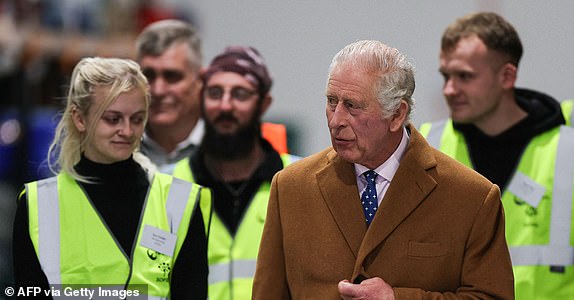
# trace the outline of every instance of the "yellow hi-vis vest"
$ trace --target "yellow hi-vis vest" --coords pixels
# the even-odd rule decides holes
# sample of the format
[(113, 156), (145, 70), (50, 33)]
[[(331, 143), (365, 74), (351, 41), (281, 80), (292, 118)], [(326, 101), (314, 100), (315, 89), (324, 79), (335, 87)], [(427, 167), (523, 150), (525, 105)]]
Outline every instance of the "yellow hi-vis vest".
[[(506, 238), (509, 246), (514, 272), (516, 299), (574, 299), (574, 225), (572, 216), (574, 197), (574, 127), (561, 126), (535, 137), (524, 150), (517, 168), (508, 186), (502, 194), (502, 201), (505, 213), (506, 225)], [(472, 165), (463, 135), (453, 129), (452, 120), (422, 124), (421, 131), (431, 145), (468, 166)]]
[[(263, 182), (246, 210), (235, 236), (231, 235), (216, 212), (213, 215), (208, 243), (208, 262), (209, 266), (208, 293), (209, 299), (220, 300), (232, 299), (234, 300), (251, 299), (253, 280), (256, 267), (256, 260), (263, 230), (270, 190), (270, 182)], [(177, 163), (174, 171), (173, 176), (194, 182), (188, 158)], [(281, 157), (284, 167), (299, 158), (288, 154), (282, 154)]]
[[(209, 190), (198, 185), (163, 174), (156, 173), (149, 189), (143, 209), (135, 246), (132, 253), (126, 253), (117, 242), (77, 182), (69, 175), (63, 173), (54, 177), (26, 184), (30, 236), (40, 263), (50, 285), (82, 286), (89, 285), (127, 289), (131, 286), (135, 289), (147, 285), (148, 299), (167, 299), (170, 294), (170, 274), (186, 236), (195, 205), (199, 205), (203, 215), (207, 234), (211, 209), (211, 195)], [(141, 240), (145, 238), (154, 241), (167, 239), (164, 245), (169, 245), (169, 249), (143, 246)], [(170, 244), (169, 239), (175, 239)]]
[(569, 99), (561, 102), (561, 107), (566, 123), (567, 126), (573, 126), (572, 120), (574, 119), (574, 99)]

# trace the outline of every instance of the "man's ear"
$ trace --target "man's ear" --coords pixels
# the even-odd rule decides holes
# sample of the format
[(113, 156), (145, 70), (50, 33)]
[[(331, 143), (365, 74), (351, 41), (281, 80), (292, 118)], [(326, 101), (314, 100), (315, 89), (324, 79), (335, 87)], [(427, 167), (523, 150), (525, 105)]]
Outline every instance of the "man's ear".
[(272, 102), (272, 97), (270, 93), (267, 93), (263, 98), (261, 104), (261, 115), (263, 115), (267, 110), (270, 106)]
[(84, 133), (86, 130), (87, 126), (86, 121), (84, 117), (78, 110), (75, 106), (71, 111), (71, 116), (73, 121), (76, 128), (79, 132)]
[(199, 79), (197, 80), (196, 80), (194, 84), (195, 84), (195, 92), (197, 97), (199, 97), (196, 99), (200, 99), (200, 102), (203, 95), (202, 95), (204, 83), (203, 80)]
[(197, 80), (202, 81), (203, 81), (203, 77), (207, 71), (207, 67), (203, 66), (201, 66), (197, 72), (197, 76), (196, 74), (197, 78), (198, 76)]
[(501, 68), (500, 75), (501, 85), (506, 89), (510, 89), (514, 88), (517, 78), (517, 66), (514, 65), (510, 63), (505, 63)]
[(408, 104), (405, 100), (401, 100), (401, 102), (397, 111), (391, 118), (390, 129), (393, 133), (397, 131), (402, 130), (403, 125), (408, 113), (408, 109), (409, 105)]

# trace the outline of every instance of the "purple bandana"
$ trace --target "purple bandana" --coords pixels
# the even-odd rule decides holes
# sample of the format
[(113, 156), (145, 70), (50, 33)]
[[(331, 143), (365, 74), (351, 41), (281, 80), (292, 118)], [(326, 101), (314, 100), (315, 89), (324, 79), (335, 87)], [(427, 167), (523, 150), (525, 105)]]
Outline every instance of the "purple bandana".
[(272, 85), (272, 79), (267, 69), (264, 59), (255, 48), (242, 46), (229, 46), (220, 54), (214, 58), (203, 74), (202, 78), (206, 84), (213, 74), (217, 72), (233, 72), (241, 75), (256, 87), (261, 97), (265, 96), (269, 91)]

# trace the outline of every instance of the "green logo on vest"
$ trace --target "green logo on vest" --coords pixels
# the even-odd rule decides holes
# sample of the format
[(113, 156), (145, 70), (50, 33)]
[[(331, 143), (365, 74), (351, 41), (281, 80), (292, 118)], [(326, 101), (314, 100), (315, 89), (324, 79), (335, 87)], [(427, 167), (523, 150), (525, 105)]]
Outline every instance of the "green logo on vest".
[[(158, 264), (157, 267), (161, 272), (163, 276), (159, 277), (156, 277), (156, 282), (169, 282), (169, 277), (171, 270), (171, 265), (169, 261), (167, 262), (160, 262), (165, 259), (160, 259)], [(150, 260), (155, 261), (161, 256), (163, 258), (166, 256), (154, 250), (148, 249), (147, 251), (147, 255)]]
[(148, 248), (147, 253), (148, 257), (152, 260), (156, 260), (158, 256), (159, 253), (156, 251), (149, 249)]
[(169, 275), (171, 270), (171, 266), (169, 262), (163, 262), (159, 264), (158, 267), (162, 272), (163, 273), (163, 277), (158, 277), (156, 278), (156, 282), (168, 282), (169, 280)]
[(513, 197), (515, 204), (520, 206), (524, 205), (526, 215), (530, 216), (534, 216), (537, 215), (537, 209), (525, 201), (517, 197)]

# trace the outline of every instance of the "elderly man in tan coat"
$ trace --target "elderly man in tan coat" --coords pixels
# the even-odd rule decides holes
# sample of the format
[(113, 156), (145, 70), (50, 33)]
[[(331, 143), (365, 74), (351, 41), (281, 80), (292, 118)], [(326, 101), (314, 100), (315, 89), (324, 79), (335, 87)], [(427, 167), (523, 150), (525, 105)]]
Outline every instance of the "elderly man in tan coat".
[(332, 147), (302, 160), (277, 173), (273, 179), (266, 221), (258, 259), (253, 292), (253, 299), (512, 299), (514, 294), (512, 267), (504, 234), (504, 220), (499, 188), (477, 173), (432, 148), (408, 121), (413, 106), (414, 74), (412, 66), (400, 52), (377, 41), (360, 41), (348, 45), (335, 56), (331, 64), (326, 93), (326, 111)]

